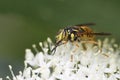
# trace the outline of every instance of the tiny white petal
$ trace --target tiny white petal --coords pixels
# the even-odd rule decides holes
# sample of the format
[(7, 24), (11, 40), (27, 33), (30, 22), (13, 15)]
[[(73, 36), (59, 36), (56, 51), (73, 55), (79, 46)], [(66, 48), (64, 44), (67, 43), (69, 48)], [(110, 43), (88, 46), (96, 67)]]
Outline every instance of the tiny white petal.
[(47, 41), (50, 43), (52, 43), (52, 41), (48, 36)]
[(30, 49), (26, 49), (26, 53), (25, 58), (27, 61), (32, 61), (34, 59), (34, 55)]

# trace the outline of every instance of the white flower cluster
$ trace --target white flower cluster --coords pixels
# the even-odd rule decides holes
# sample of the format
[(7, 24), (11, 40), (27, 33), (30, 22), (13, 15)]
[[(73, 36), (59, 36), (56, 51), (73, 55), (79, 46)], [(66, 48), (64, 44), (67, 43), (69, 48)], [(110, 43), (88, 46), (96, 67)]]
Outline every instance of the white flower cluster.
[[(51, 54), (50, 51), (54, 46), (51, 40), (48, 38), (46, 42), (42, 43), (39, 44), (42, 50), (43, 51), (38, 51), (35, 45), (33, 46), (36, 52), (35, 56), (32, 51), (30, 49), (26, 49), (25, 63), (25, 67), (22, 73), (20, 70), (19, 75), (14, 75), (11, 65), (10, 67), (9, 65), (11, 73), (13, 77), (14, 78), (10, 79), (8, 76), (7, 79), (11, 80), (120, 80), (120, 53), (119, 46), (114, 43), (114, 40), (109, 41), (109, 39), (105, 39), (103, 42), (99, 40), (98, 43), (99, 43), (99, 47), (98, 45), (88, 44), (77, 43), (73, 44), (69, 42), (63, 45), (57, 47), (56, 52)], [(79, 47), (78, 48), (75, 44), (79, 45)]]

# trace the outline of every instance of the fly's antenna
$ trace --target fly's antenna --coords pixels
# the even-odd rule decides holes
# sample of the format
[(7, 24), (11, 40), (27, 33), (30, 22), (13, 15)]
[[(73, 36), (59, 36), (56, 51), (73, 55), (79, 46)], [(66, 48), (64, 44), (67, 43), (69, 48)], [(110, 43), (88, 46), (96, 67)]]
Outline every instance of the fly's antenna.
[[(55, 45), (55, 47), (51, 50), (51, 53), (53, 52), (53, 55), (56, 52), (57, 45)], [(54, 51), (54, 52), (53, 51)]]
[[(51, 54), (53, 52), (53, 54), (56, 52), (56, 49), (59, 46), (62, 40), (60, 40), (59, 42), (56, 43), (54, 48), (51, 50)], [(54, 52), (53, 51), (54, 51)]]

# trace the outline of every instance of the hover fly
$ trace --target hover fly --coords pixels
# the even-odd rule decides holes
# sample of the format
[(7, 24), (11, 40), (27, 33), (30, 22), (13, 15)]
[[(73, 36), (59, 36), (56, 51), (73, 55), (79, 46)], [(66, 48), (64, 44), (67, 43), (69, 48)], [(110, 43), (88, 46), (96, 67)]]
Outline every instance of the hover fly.
[(65, 27), (64, 29), (60, 29), (57, 35), (56, 34), (56, 39), (55, 46), (52, 50), (52, 52), (56, 50), (57, 47), (68, 42), (68, 41), (72, 42), (76, 41), (81, 42), (81, 41), (92, 42), (94, 44), (98, 43), (95, 41), (95, 36), (98, 35), (104, 36), (105, 35), (110, 35), (110, 33), (99, 32), (95, 32), (88, 26), (96, 25), (93, 23), (87, 23), (85, 24), (80, 24), (73, 26)]

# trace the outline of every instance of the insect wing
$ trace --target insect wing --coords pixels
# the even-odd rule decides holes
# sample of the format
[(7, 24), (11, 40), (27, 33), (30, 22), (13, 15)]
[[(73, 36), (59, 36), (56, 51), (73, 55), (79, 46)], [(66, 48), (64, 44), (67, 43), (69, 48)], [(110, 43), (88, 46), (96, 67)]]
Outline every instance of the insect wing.
[(80, 24), (74, 25), (79, 27), (82, 26), (92, 26), (96, 24), (94, 23), (83, 23), (85, 24)]
[(106, 35), (111, 35), (111, 33), (107, 33), (101, 32), (99, 33), (91, 33), (94, 35), (102, 35), (105, 36), (103, 35), (108, 36)]

